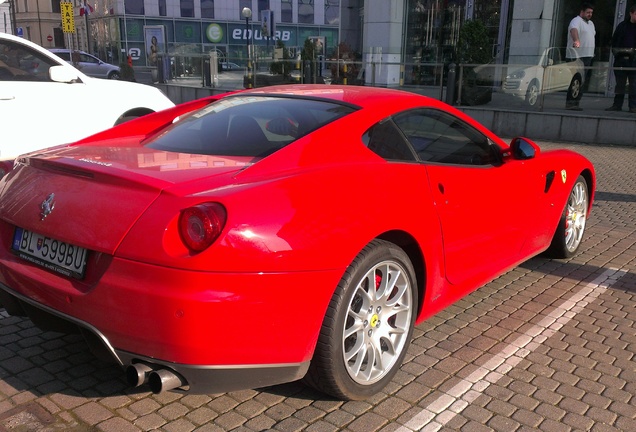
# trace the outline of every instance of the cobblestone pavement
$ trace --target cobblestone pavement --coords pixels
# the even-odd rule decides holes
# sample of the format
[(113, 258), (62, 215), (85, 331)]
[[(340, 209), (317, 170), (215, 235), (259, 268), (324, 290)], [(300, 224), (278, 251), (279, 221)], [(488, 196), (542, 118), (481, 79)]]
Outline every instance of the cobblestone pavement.
[[(431, 430), (458, 431), (636, 431), (636, 247), (636, 148), (565, 145), (586, 155), (595, 163), (598, 175), (598, 192), (581, 253), (572, 260), (554, 261), (538, 257), (519, 266), (418, 326), (404, 366), (384, 392), (367, 401), (343, 402), (329, 399), (297, 383), (218, 395), (190, 395), (172, 392), (154, 396), (145, 389), (128, 389), (121, 370), (95, 360), (78, 337), (41, 332), (28, 320), (9, 316), (0, 307), (0, 431), (94, 431), (116, 432), (158, 430), (171, 431), (327, 431), (347, 430), (352, 432)], [(533, 218), (532, 207), (511, 209), (510, 217)], [(556, 145), (542, 142), (543, 149)]]

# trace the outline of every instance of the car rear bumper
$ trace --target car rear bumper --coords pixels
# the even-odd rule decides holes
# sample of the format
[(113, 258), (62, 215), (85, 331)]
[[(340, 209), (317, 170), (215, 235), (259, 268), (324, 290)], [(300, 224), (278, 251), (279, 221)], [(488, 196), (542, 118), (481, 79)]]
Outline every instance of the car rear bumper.
[[(123, 366), (136, 362), (150, 362), (167, 365), (207, 392), (211, 387), (216, 391), (225, 391), (231, 382), (251, 382), (251, 387), (293, 380), (304, 374), (312, 356), (327, 307), (344, 269), (269, 273), (225, 273), (194, 271), (157, 266), (96, 253), (92, 256), (86, 278), (78, 281), (56, 274), (11, 253), (7, 247), (11, 242), (11, 230), (0, 231), (0, 292), (4, 293), (0, 299), (9, 313), (27, 315), (42, 329), (66, 332), (81, 332), (100, 358), (114, 361)], [(219, 376), (224, 379), (222, 387), (208, 386), (207, 382), (216, 382)], [(216, 378), (201, 378), (209, 375)]]
[(91, 324), (67, 315), (41, 304), (12, 290), (4, 284), (0, 284), (0, 306), (4, 307), (11, 315), (28, 316), (40, 329), (68, 333), (81, 333), (91, 351), (102, 360), (116, 363), (120, 366), (126, 368), (130, 385), (139, 385), (147, 383), (149, 375), (137, 383), (131, 382), (130, 373), (134, 365), (146, 365), (149, 372), (167, 371), (183, 379), (178, 385), (173, 386), (192, 393), (205, 394), (226, 392), (249, 388), (259, 388), (297, 380), (305, 375), (309, 366), (309, 361), (295, 363), (243, 365), (201, 365), (181, 364), (162, 360), (114, 348), (108, 338)]

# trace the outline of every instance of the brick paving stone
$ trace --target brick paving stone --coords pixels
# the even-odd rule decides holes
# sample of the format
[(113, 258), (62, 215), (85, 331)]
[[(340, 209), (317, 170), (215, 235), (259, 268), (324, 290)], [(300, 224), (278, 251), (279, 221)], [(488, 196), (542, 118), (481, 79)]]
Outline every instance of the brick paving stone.
[(103, 432), (137, 432), (142, 430), (140, 428), (121, 418), (114, 417), (97, 425), (97, 429)]
[(306, 429), (307, 432), (336, 432), (341, 430), (340, 428), (326, 421), (320, 421), (308, 426)]
[[(553, 419), (545, 419), (538, 427), (538, 429), (544, 432), (571, 432), (571, 427), (562, 423), (562, 422), (551, 420)], [(537, 429), (531, 428), (532, 431)]]
[(226, 432), (222, 428), (217, 425), (213, 424), (206, 424), (195, 429), (196, 432)]
[(510, 417), (518, 408), (518, 407), (510, 403), (500, 400), (493, 399), (487, 404), (485, 408), (495, 414), (504, 417)]
[(355, 432), (370, 432), (379, 430), (388, 423), (387, 419), (372, 412), (368, 412), (360, 416), (348, 425), (348, 430)]
[(343, 427), (355, 420), (355, 416), (351, 414), (344, 411), (339, 410), (337, 411), (333, 411), (326, 415), (324, 420), (338, 427)]
[(195, 430), (196, 426), (185, 419), (181, 418), (170, 422), (166, 424), (161, 429), (166, 432), (190, 432)]
[(539, 415), (547, 419), (551, 419), (552, 420), (557, 421), (563, 418), (566, 413), (566, 411), (559, 407), (554, 405), (545, 403), (540, 403), (534, 411)]
[(494, 415), (489, 410), (479, 407), (475, 405), (470, 405), (465, 409), (463, 410), (462, 415), (469, 420), (475, 421), (480, 424), (484, 424)]
[(226, 395), (222, 395), (222, 396), (215, 398), (206, 405), (218, 413), (223, 413), (227, 412), (231, 410), (239, 404), (238, 402), (231, 398)]
[(133, 412), (138, 415), (145, 415), (158, 410), (163, 406), (156, 401), (152, 399), (144, 399), (139, 401), (135, 402), (128, 406), (129, 410)]
[(616, 422), (616, 426), (619, 430), (624, 431), (636, 431), (636, 420), (629, 418), (623, 417), (619, 417)]
[(193, 409), (187, 413), (185, 417), (190, 421), (198, 425), (202, 425), (215, 419), (219, 415), (210, 408), (203, 406)]
[(585, 391), (571, 385), (566, 384), (562, 384), (556, 389), (556, 393), (565, 397), (575, 399), (581, 399), (585, 395)]
[(277, 423), (273, 428), (273, 429), (286, 432), (290, 432), (301, 431), (307, 424), (299, 419), (293, 417), (289, 417)]
[(610, 405), (608, 409), (619, 416), (625, 417), (627, 418), (636, 419), (636, 406), (625, 403), (613, 401)]
[(615, 422), (617, 418), (616, 414), (606, 409), (604, 409), (594, 406), (592, 406), (585, 414), (585, 416), (593, 420), (598, 423), (602, 423), (611, 424)]
[(133, 424), (142, 430), (147, 431), (157, 430), (165, 424), (166, 424), (166, 420), (162, 417), (155, 413), (153, 413), (148, 415), (140, 417), (133, 422)]
[(113, 413), (109, 410), (105, 408), (101, 405), (95, 402), (90, 402), (86, 404), (74, 409), (73, 412), (79, 419), (88, 424), (92, 426), (105, 420), (112, 417)]
[(430, 387), (423, 385), (418, 382), (412, 382), (403, 387), (397, 391), (396, 396), (410, 403), (415, 404), (425, 396), (429, 391)]
[(211, 397), (207, 395), (186, 394), (182, 399), (181, 397), (181, 403), (191, 408), (197, 408), (210, 402), (211, 401)]
[(569, 413), (563, 418), (562, 422), (576, 429), (581, 430), (588, 430), (592, 427), (594, 423), (593, 419), (581, 415)]
[(520, 424), (509, 417), (497, 415), (490, 419), (487, 425), (495, 431), (508, 432), (512, 431), (518, 428)]
[(177, 403), (173, 403), (164, 406), (157, 410), (157, 413), (168, 420), (168, 421), (177, 419), (187, 414), (190, 410), (188, 407), (178, 402)]
[(118, 409), (116, 411), (117, 416), (130, 421), (133, 421), (140, 417), (140, 415), (136, 413), (135, 413), (126, 407)]
[(249, 429), (256, 431), (262, 431), (269, 430), (276, 424), (275, 420), (262, 414), (249, 419), (243, 426)]
[(283, 404), (278, 404), (270, 408), (265, 411), (265, 414), (275, 420), (279, 421), (291, 416), (294, 412), (293, 408), (287, 405)]
[(462, 427), (461, 432), (492, 432), (491, 428), (481, 423), (475, 421), (471, 421), (467, 423)]
[(247, 400), (236, 407), (234, 409), (236, 412), (246, 417), (246, 418), (250, 418), (255, 416), (265, 411), (268, 407), (260, 402), (253, 400)]
[(226, 430), (229, 430), (240, 426), (247, 421), (247, 418), (236, 413), (231, 411), (230, 411), (221, 415), (214, 420), (214, 424), (215, 423)]

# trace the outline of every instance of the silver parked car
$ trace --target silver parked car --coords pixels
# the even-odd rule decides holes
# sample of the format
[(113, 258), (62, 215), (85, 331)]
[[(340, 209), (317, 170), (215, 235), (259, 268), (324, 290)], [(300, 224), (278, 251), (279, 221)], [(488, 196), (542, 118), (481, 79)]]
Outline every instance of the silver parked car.
[(121, 75), (121, 71), (119, 66), (114, 65), (107, 63), (92, 55), (82, 51), (57, 48), (52, 48), (50, 51), (64, 60), (70, 63), (85, 74), (92, 77), (112, 79), (120, 79)]

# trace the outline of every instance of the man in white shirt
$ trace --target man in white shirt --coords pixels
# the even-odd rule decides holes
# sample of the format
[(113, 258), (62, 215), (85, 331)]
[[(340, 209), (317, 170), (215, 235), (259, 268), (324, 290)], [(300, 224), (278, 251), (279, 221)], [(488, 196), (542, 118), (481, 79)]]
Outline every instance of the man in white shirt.
[[(596, 33), (594, 24), (591, 20), (593, 12), (593, 7), (590, 3), (584, 2), (581, 6), (579, 15), (573, 18), (568, 27), (566, 54), (566, 60), (570, 62), (580, 60), (585, 68), (582, 85), (587, 85), (592, 69), (588, 69), (592, 64), (594, 56), (595, 44), (595, 37)], [(570, 86), (566, 99), (566, 109), (581, 110), (579, 104), (582, 94), (582, 87)]]

